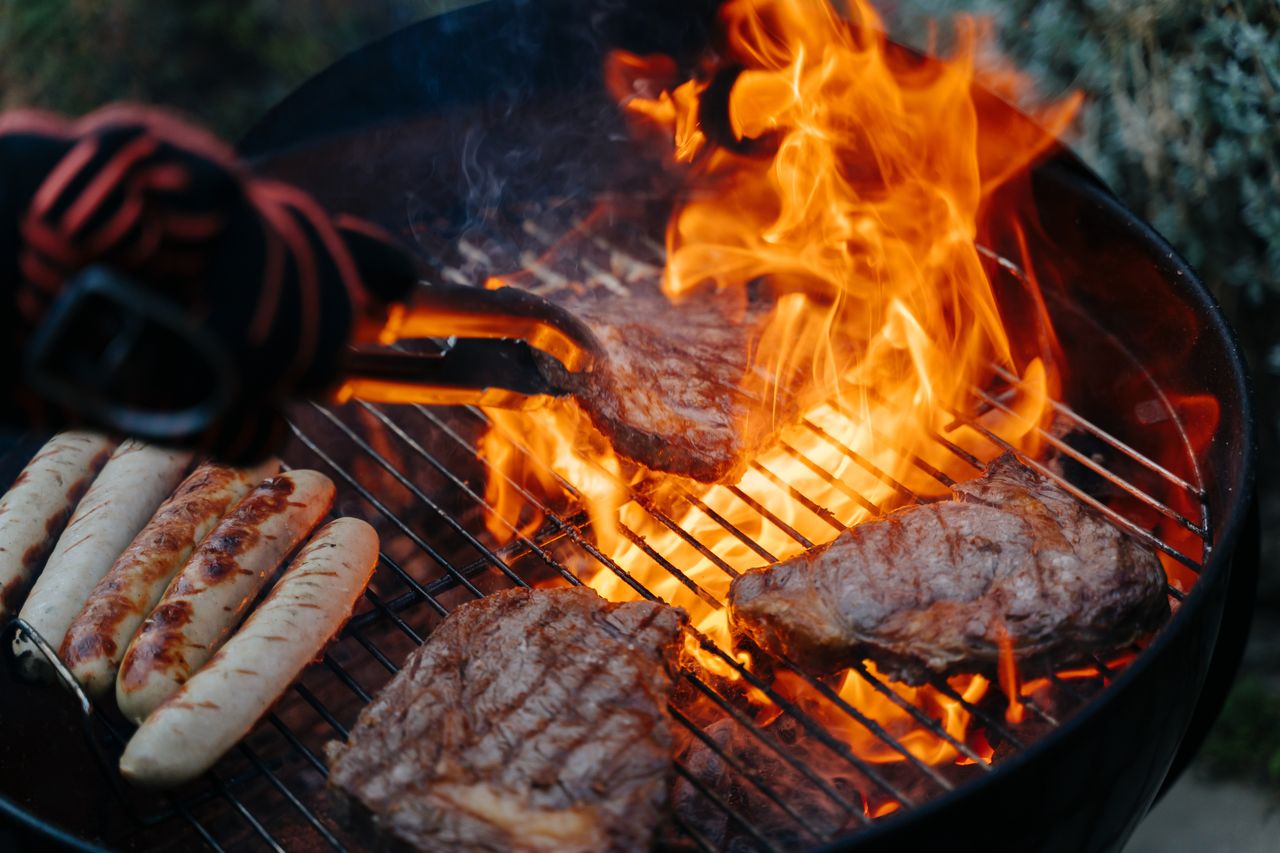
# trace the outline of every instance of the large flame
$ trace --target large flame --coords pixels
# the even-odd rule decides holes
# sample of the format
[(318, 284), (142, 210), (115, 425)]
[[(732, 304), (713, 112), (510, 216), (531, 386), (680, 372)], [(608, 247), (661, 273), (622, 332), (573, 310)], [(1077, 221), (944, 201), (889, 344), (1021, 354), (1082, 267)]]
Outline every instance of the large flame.
[[(739, 482), (708, 486), (642, 469), (619, 459), (572, 400), (525, 413), (494, 410), (481, 452), (495, 471), (487, 486), (491, 533), (504, 539), (529, 531), (542, 520), (529, 496), (570, 497), (590, 514), (592, 543), (608, 561), (661, 597), (688, 610), (697, 629), (725, 650), (733, 648), (722, 603), (733, 575), (831, 540), (839, 531), (918, 497), (943, 494), (945, 478), (964, 479), (977, 473), (951, 447), (986, 459), (998, 448), (956, 415), (973, 410), (973, 388), (989, 386), (994, 365), (1021, 378), (1001, 405), (981, 415), (981, 424), (1010, 444), (1031, 452), (1057, 382), (1051, 357), (1016, 363), (999, 308), (975, 243), (980, 213), (998, 183), (1024, 170), (1071, 118), (1075, 101), (1039, 115), (1047, 130), (1019, 136), (985, 126), (973, 93), (978, 30), (964, 27), (955, 54), (945, 61), (920, 62), (888, 44), (874, 10), (861, 1), (844, 17), (823, 0), (729, 0), (721, 10), (727, 49), (687, 82), (675, 81), (671, 59), (614, 53), (605, 76), (640, 134), (662, 137), (688, 188), (669, 219), (662, 285), (670, 300), (694, 298), (708, 286), (736, 290), (763, 281), (775, 298), (773, 311), (752, 347), (750, 380), (761, 418), (779, 420), (780, 440), (756, 457)], [(904, 709), (851, 673), (839, 684), (840, 697), (893, 733), (922, 761), (941, 764), (958, 758), (954, 745), (917, 726)], [(964, 744), (969, 720), (963, 705), (932, 689), (895, 686), (900, 697), (943, 723), (953, 739)], [(905, 757), (842, 718), (848, 742), (870, 762), (902, 761)], [(587, 566), (588, 582), (608, 599), (626, 600), (638, 595), (619, 572)], [(733, 80), (720, 139), (702, 122), (724, 80)], [(952, 689), (972, 702), (980, 699), (989, 682), (977, 676), (952, 679)], [(720, 678), (736, 676), (722, 658), (702, 653), (700, 662)], [(799, 412), (778, 401), (805, 400)]]

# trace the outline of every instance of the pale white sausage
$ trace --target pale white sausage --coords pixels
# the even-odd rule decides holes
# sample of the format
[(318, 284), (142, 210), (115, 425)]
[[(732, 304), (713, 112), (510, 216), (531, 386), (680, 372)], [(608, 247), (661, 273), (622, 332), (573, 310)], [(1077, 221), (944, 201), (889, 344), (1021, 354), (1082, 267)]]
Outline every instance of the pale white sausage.
[[(131, 440), (123, 442), (114, 452), (77, 507), (19, 614), (55, 649), (60, 648), (67, 629), (84, 604), (90, 592), (181, 479), (191, 460), (191, 454), (154, 447)], [(12, 647), (21, 675), (34, 680), (51, 680), (52, 670), (33, 642), (19, 634)]]
[(116, 681), (117, 704), (126, 717), (138, 723), (174, 692), (213, 655), (229, 635), (270, 576), (328, 512), (335, 494), (333, 483), (321, 473), (297, 469), (262, 482), (237, 504), (199, 545), (172, 582), (125, 652)]
[(149, 716), (129, 742), (120, 762), (121, 773), (133, 784), (148, 787), (170, 787), (191, 780), (209, 768), (251, 729), (344, 624), (374, 570), (379, 548), (377, 533), (364, 521), (346, 518), (331, 522), (308, 543), (267, 598), (207, 664)]
[(157, 511), (88, 596), (88, 600), (67, 631), (59, 655), (89, 695), (102, 696), (114, 689), (116, 674), (126, 648), (171, 581), (199, 544), (231, 507), (263, 479), (279, 472), (279, 461), (273, 459), (251, 469), (236, 469), (208, 462), (197, 467)]
[(85, 432), (72, 431), (58, 434), (48, 441), (21, 472), (9, 490), (0, 501), (0, 625), (20, 608), (30, 581), (44, 563), (76, 506), (94, 478), (107, 460), (115, 443), (103, 436)]

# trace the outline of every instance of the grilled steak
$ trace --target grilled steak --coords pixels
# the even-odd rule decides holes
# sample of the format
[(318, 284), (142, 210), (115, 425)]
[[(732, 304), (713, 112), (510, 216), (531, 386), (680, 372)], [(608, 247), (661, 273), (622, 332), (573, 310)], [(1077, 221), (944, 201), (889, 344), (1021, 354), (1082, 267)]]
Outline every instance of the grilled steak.
[(591, 326), (606, 356), (601, 370), (571, 377), (573, 394), (596, 427), (608, 437), (617, 453), (649, 467), (706, 482), (735, 481), (751, 457), (770, 442), (794, 403), (784, 392), (780, 411), (760, 404), (748, 385), (749, 345), (758, 335), (765, 313), (759, 309), (731, 310), (732, 298), (724, 294), (702, 293), (675, 306), (664, 297), (655, 282), (635, 284), (627, 294), (566, 294), (556, 299)]
[(1008, 636), (1020, 667), (1030, 671), (1127, 644), (1161, 623), (1168, 613), (1164, 573), (1153, 551), (1128, 537), (1055, 485), (1007, 455), (993, 462), (982, 477), (955, 487), (953, 500), (906, 508), (847, 531), (830, 544), (774, 566), (751, 571), (734, 580), (729, 597), (734, 628), (766, 650), (787, 657), (813, 672), (827, 672), (867, 657), (889, 676), (917, 684), (934, 674), (993, 671), (998, 663), (1001, 635)]
[(347, 743), (329, 744), (330, 783), (343, 822), (371, 829), (384, 846), (434, 851), (628, 851), (649, 849), (670, 793), (673, 741), (665, 706), (671, 683), (666, 664), (684, 621), (683, 611), (647, 602), (610, 604), (588, 589), (546, 591), (510, 590), (461, 606), (450, 615), (362, 713)]
[[(444, 270), (444, 277), (456, 283), (481, 282), (496, 272), (511, 271), (502, 281), (552, 301), (582, 319), (594, 332), (604, 351), (604, 368), (579, 378), (572, 390), (579, 404), (620, 455), (647, 467), (707, 482), (735, 481), (751, 457), (773, 440), (778, 429), (796, 414), (806, 375), (799, 370), (776, 385), (753, 372), (751, 349), (774, 305), (763, 287), (755, 291), (700, 289), (674, 304), (661, 292), (663, 249), (639, 235), (660, 232), (668, 209), (661, 207), (651, 211), (611, 209), (590, 219), (590, 224), (556, 221), (557, 211), (538, 211), (522, 222), (518, 234), (470, 235), (459, 242), (459, 266)], [(548, 360), (546, 367), (564, 377), (557, 363)], [(644, 225), (657, 211), (659, 225)]]

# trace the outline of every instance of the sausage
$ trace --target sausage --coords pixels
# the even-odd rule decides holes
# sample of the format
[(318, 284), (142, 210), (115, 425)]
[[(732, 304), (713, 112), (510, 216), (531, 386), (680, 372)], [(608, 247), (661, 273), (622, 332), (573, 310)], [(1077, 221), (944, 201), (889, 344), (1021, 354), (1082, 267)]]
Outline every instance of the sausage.
[(114, 442), (93, 433), (75, 431), (60, 433), (48, 441), (26, 466), (0, 501), (0, 625), (19, 609), (30, 581), (45, 561), (77, 504), (110, 455)]
[[(119, 445), (80, 501), (19, 615), (55, 649), (59, 648), (70, 624), (85, 603), (89, 593), (180, 480), (191, 459), (191, 454), (163, 449), (130, 440)], [(13, 649), (20, 674), (31, 680), (51, 680), (52, 669), (32, 641), (20, 634), (14, 641)]]
[(129, 742), (119, 764), (122, 773), (131, 783), (146, 787), (167, 787), (181, 784), (202, 774), (250, 730), (308, 664), (316, 658), (349, 617), (355, 602), (371, 577), (378, 556), (378, 536), (368, 523), (344, 517), (328, 524), (308, 543), (267, 598), (207, 664), (147, 718)]
[(279, 460), (271, 460), (250, 470), (239, 470), (212, 463), (200, 464), (161, 507), (91, 592), (85, 605), (69, 628), (60, 649), (60, 656), (90, 696), (102, 696), (115, 687), (115, 677), (126, 647), (171, 580), (194, 550), (227, 511), (263, 479), (279, 472)]
[(117, 704), (125, 716), (138, 723), (197, 671), (223, 643), (269, 577), (328, 512), (336, 492), (330, 479), (315, 471), (296, 470), (265, 481), (244, 497), (200, 544), (172, 582), (125, 652), (116, 681)]

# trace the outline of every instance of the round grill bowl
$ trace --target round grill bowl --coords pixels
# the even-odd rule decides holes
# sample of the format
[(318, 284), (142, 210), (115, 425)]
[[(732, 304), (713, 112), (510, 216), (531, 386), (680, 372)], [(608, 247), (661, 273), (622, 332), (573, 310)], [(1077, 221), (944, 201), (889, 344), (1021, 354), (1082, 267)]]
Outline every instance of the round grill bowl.
[[(1256, 570), (1251, 403), (1243, 362), (1231, 332), (1204, 285), (1162, 238), (1121, 205), (1101, 181), (1064, 150), (1057, 150), (1015, 187), (984, 224), (984, 240), (998, 256), (1018, 257), (1010, 219), (1031, 216), (1038, 226), (1027, 230), (1029, 257), (1049, 259), (1036, 269), (1069, 366), (1065, 399), (1076, 411), (1149, 456), (1168, 451), (1170, 429), (1182, 440), (1178, 473), (1200, 487), (1211, 537), (1200, 575), (1169, 623), (1107, 689), (1054, 730), (975, 780), (913, 808), (900, 810), (819, 850), (1118, 850), (1166, 783), (1189, 759), (1216, 713), (1244, 646)], [(689, 58), (712, 38), (710, 2), (592, 0), (492, 0), (408, 28), (347, 57), (304, 85), (262, 120), (240, 145), (260, 170), (297, 182), (331, 207), (378, 220), (395, 232), (430, 209), (436, 228), (463, 230), (484, 205), (550, 192), (570, 196), (627, 189), (628, 172), (605, 132), (622, 128), (600, 84), (603, 55), (611, 46)], [(0, 706), (0, 756), (23, 754), (16, 741), (43, 738), (72, 742), (51, 746), (50, 767), (0, 773), (0, 806), (11, 817), (67, 842), (89, 838), (115, 845), (130, 836), (105, 780), (79, 755), (73, 714), (6, 680)], [(1150, 403), (1205, 397), (1218, 401), (1217, 423), (1211, 429), (1184, 408), (1182, 421), (1151, 424)], [(1001, 122), (1027, 121), (1009, 107), (988, 105)], [(57, 802), (59, 790), (91, 806), (77, 811)], [(30, 708), (32, 701), (51, 703), (48, 715)]]

